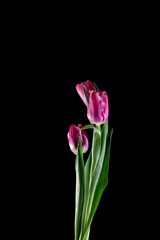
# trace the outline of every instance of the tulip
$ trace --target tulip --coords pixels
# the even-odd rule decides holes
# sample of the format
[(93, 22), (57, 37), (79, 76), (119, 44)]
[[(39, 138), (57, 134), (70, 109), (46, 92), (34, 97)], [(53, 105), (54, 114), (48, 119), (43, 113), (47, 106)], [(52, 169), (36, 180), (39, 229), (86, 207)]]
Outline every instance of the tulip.
[(72, 152), (75, 154), (77, 153), (78, 144), (79, 142), (79, 137), (81, 138), (82, 146), (83, 153), (84, 153), (88, 150), (89, 146), (89, 143), (88, 136), (85, 130), (81, 130), (82, 126), (83, 125), (79, 124), (78, 127), (72, 124), (69, 129), (68, 138), (69, 145)]
[(90, 81), (88, 80), (85, 82), (80, 83), (82, 84), (77, 84), (76, 87), (76, 89), (78, 93), (82, 99), (86, 106), (87, 106), (87, 105), (83, 89), (83, 86), (88, 96), (89, 99), (90, 95), (90, 94), (92, 90), (96, 90), (96, 86)]
[(89, 102), (88, 110), (87, 112), (87, 116), (90, 121), (91, 122), (97, 125), (99, 125), (105, 123), (108, 119), (109, 114), (109, 110), (108, 97), (106, 91), (100, 92), (102, 91), (97, 91), (93, 90), (90, 95)]

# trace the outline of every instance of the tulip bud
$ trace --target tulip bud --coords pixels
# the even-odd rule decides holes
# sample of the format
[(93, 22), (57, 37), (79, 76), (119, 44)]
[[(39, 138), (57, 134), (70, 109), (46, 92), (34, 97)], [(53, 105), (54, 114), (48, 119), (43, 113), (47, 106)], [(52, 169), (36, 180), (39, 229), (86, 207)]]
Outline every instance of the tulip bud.
[(99, 125), (105, 123), (108, 119), (109, 114), (109, 110), (108, 97), (106, 91), (100, 92), (102, 91), (92, 91), (90, 95), (89, 102), (88, 110), (87, 112), (87, 116), (90, 121), (91, 122), (97, 125)]
[(69, 129), (68, 138), (69, 145), (72, 152), (75, 154), (77, 153), (78, 144), (79, 140), (79, 136), (81, 138), (82, 146), (83, 153), (85, 153), (89, 148), (89, 143), (88, 136), (85, 130), (81, 130), (82, 126), (83, 125), (79, 124), (78, 127), (72, 124)]
[(77, 84), (76, 87), (76, 89), (78, 93), (82, 99), (86, 106), (87, 106), (87, 105), (83, 89), (83, 86), (88, 96), (89, 99), (90, 95), (90, 94), (92, 90), (96, 90), (96, 86), (90, 81), (88, 80), (85, 82), (80, 83), (82, 84)]

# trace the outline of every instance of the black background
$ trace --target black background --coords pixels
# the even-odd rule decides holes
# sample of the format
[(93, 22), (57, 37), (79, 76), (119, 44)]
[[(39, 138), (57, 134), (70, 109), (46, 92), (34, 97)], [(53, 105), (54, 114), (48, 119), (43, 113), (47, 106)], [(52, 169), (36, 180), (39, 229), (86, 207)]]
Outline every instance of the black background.
[[(127, 239), (131, 235), (135, 235), (142, 230), (141, 222), (141, 218), (144, 218), (143, 191), (143, 179), (140, 174), (139, 167), (140, 166), (139, 147), (138, 141), (135, 141), (137, 137), (138, 128), (135, 115), (139, 117), (140, 122), (139, 108), (137, 104), (139, 97), (139, 92), (136, 87), (139, 80), (135, 81), (135, 76), (138, 73), (126, 61), (121, 63), (112, 65), (90, 66), (76, 70), (68, 64), (61, 68), (58, 72), (56, 76), (49, 72), (47, 73), (48, 79), (46, 82), (40, 81), (33, 86), (33, 91), (34, 103), (31, 108), (33, 112), (29, 117), (29, 129), (27, 129), (32, 136), (29, 141), (25, 168), (22, 174), (26, 173), (25, 185), (23, 186), (24, 194), (23, 199), (26, 202), (25, 207), (26, 216), (29, 217), (28, 227), (28, 231), (33, 230), (34, 234), (53, 236), (58, 235), (60, 239), (74, 239), (74, 219), (75, 197), (75, 156), (70, 150), (68, 145), (67, 134), (71, 124), (77, 125), (80, 123), (84, 125), (89, 123), (86, 114), (86, 108), (78, 94), (75, 87), (77, 84), (87, 80), (93, 81), (99, 86), (100, 90), (106, 90), (108, 94), (110, 111), (109, 120), (109, 127), (114, 129), (112, 141), (111, 152), (109, 176), (109, 183), (102, 197), (91, 227), (91, 239), (105, 239), (110, 236), (114, 237), (119, 236)], [(40, 80), (47, 71), (40, 70)], [(91, 141), (92, 134), (91, 130), (87, 130)], [(85, 153), (84, 158), (86, 159), (89, 153)]]
[[(63, 172), (65, 179), (64, 189), (68, 192), (67, 197), (67, 205), (66, 220), (69, 226), (67, 229), (69, 230), (73, 229), (74, 203), (75, 174), (74, 169), (74, 163), (75, 157), (69, 149), (66, 135), (69, 127), (72, 123), (76, 125), (80, 123), (83, 125), (88, 124), (88, 120), (86, 116), (86, 109), (75, 88), (76, 84), (88, 80), (95, 81), (101, 90), (106, 90), (108, 94), (110, 110), (109, 123), (109, 129), (113, 128), (114, 132), (112, 141), (111, 154), (109, 177), (109, 184), (102, 198), (97, 212), (94, 218), (91, 230), (91, 239), (105, 239), (110, 236), (129, 237), (128, 233), (133, 235), (135, 231), (138, 232), (140, 227), (138, 220), (135, 224), (135, 217), (138, 205), (138, 189), (139, 185), (136, 186), (135, 178), (138, 178), (136, 171), (134, 153), (133, 154), (134, 148), (132, 144), (135, 128), (133, 125), (134, 121), (132, 121), (133, 116), (132, 114), (133, 98), (132, 100), (133, 89), (132, 85), (129, 81), (127, 86), (126, 72), (121, 80), (119, 79), (120, 69), (115, 72), (111, 69), (106, 68), (106, 72), (98, 72), (94, 70), (83, 72), (67, 71), (61, 73), (61, 81), (64, 80), (64, 87), (62, 101), (62, 106), (65, 106), (61, 121), (63, 141), (62, 142), (64, 167)], [(73, 235), (73, 231), (69, 231), (69, 234)], [(92, 135), (90, 131), (90, 140)]]
[[(86, 114), (86, 108), (76, 91), (76, 84), (88, 80), (93, 81), (99, 86), (100, 90), (106, 90), (109, 98), (109, 127), (114, 129), (112, 140), (109, 176), (109, 182), (100, 202), (91, 227), (91, 240), (114, 238), (115, 237), (126, 239), (143, 235), (145, 225), (149, 211), (146, 202), (146, 186), (150, 189), (149, 180), (149, 172), (145, 172), (144, 168), (146, 159), (144, 156), (142, 134), (148, 128), (144, 125), (149, 122), (143, 116), (149, 117), (149, 95), (146, 89), (152, 82), (148, 82), (150, 71), (147, 64), (147, 55), (145, 38), (141, 37), (142, 27), (136, 28), (133, 21), (116, 22), (113, 28), (111, 24), (112, 18), (105, 29), (98, 28), (98, 32), (89, 33), (88, 30), (82, 34), (73, 31), (69, 32), (68, 28), (64, 26), (65, 30), (60, 29), (62, 33), (57, 40), (45, 35), (43, 43), (36, 37), (29, 47), (28, 43), (22, 55), (28, 55), (25, 65), (22, 61), (22, 72), (19, 72), (19, 77), (24, 81), (18, 85), (21, 89), (20, 93), (22, 97), (16, 101), (19, 102), (24, 96), (25, 100), (20, 108), (23, 113), (18, 120), (18, 124), (22, 124), (19, 150), (17, 166), (18, 175), (17, 182), (14, 186), (14, 196), (18, 192), (20, 198), (15, 197), (20, 210), (18, 228), (22, 229), (23, 235), (57, 239), (74, 239), (75, 180), (75, 156), (70, 150), (68, 145), (67, 134), (71, 124), (80, 124), (84, 125), (89, 123)], [(88, 130), (90, 142), (93, 133)], [(88, 152), (83, 157), (87, 158)], [(21, 141), (22, 137), (26, 140)]]
[[(73, 20), (77, 16), (79, 5), (74, 11), (74, 17), (65, 9), (60, 8), (60, 13), (58, 17), (52, 12), (45, 17), (44, 12), (35, 10), (33, 14), (35, 20), (28, 22), (28, 14), (25, 19), (26, 23), (21, 22), (22, 26), (17, 27), (22, 18), (18, 19), (18, 24), (13, 24), (13, 31), (8, 39), (12, 41), (6, 44), (10, 52), (6, 56), (11, 66), (7, 67), (6, 78), (11, 79), (11, 83), (7, 80), (6, 91), (10, 88), (11, 100), (6, 96), (4, 101), (9, 100), (9, 108), (5, 110), (10, 113), (8, 126), (11, 134), (6, 135), (13, 146), (7, 150), (11, 155), (9, 164), (7, 159), (7, 173), (4, 179), (9, 185), (4, 189), (8, 193), (5, 210), (9, 209), (5, 215), (12, 227), (11, 234), (19, 235), (22, 240), (25, 236), (48, 239), (74, 239), (75, 176), (75, 155), (69, 150), (67, 136), (70, 124), (88, 124), (86, 109), (75, 88), (76, 84), (88, 80), (96, 82), (101, 90), (106, 90), (108, 94), (110, 111), (109, 118), (109, 127), (114, 129), (112, 141), (109, 175), (109, 183), (103, 195), (93, 221), (91, 229), (91, 240), (122, 238), (127, 239), (134, 237), (148, 236), (153, 218), (148, 218), (155, 202), (150, 202), (152, 185), (151, 170), (153, 155), (147, 163), (147, 156), (154, 136), (148, 137), (149, 133), (155, 131), (155, 122), (151, 124), (153, 104), (151, 107), (151, 99), (155, 94), (156, 85), (153, 78), (154, 71), (151, 67), (153, 56), (149, 55), (154, 51), (154, 33), (151, 13), (142, 6), (120, 7), (114, 4), (113, 8), (103, 8), (104, 12), (93, 10), (89, 7), (85, 13), (80, 11), (77, 22)], [(90, 130), (88, 130), (90, 141), (92, 135)], [(51, 19), (54, 14), (56, 19)], [(87, 13), (93, 13), (92, 17)], [(35, 13), (40, 14), (37, 18)], [(8, 226), (7, 232), (11, 231)], [(149, 41), (153, 37), (153, 42)]]

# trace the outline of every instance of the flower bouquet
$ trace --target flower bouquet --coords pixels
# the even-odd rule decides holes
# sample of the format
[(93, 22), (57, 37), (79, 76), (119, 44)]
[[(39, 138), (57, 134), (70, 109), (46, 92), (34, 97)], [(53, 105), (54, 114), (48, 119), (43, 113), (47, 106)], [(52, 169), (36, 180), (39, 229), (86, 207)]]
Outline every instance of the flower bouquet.
[[(110, 156), (110, 151), (111, 141), (113, 129), (108, 133), (108, 124), (109, 110), (108, 97), (106, 91), (100, 91), (97, 85), (88, 80), (76, 85), (76, 89), (78, 93), (87, 107), (87, 116), (91, 124), (83, 126), (80, 124), (76, 126), (72, 124), (69, 129), (68, 138), (69, 145), (72, 152), (76, 154), (75, 165), (76, 176), (75, 217), (75, 240), (87, 240), (89, 239), (91, 224), (96, 211), (100, 201), (102, 194), (108, 183), (109, 160)], [(84, 163), (83, 155), (89, 148), (89, 141), (86, 129), (92, 129), (93, 131), (92, 147), (89, 155), (87, 160)]]

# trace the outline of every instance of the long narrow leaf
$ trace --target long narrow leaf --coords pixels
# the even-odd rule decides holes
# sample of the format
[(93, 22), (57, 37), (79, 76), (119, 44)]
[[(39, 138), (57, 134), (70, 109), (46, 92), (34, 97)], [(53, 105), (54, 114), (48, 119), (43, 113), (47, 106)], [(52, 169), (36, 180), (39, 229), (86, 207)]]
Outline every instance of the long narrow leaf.
[(79, 141), (77, 153), (75, 165), (76, 175), (76, 191), (75, 208), (75, 240), (79, 240), (80, 231), (81, 227), (81, 220), (83, 207), (84, 195), (84, 168), (83, 155), (81, 139), (79, 137)]
[(85, 235), (85, 238), (84, 236), (82, 240), (89, 240), (90, 228), (89, 226)]
[(98, 87), (95, 82), (92, 83), (96, 86), (96, 90), (99, 91), (100, 91)]
[(90, 174), (91, 165), (92, 157), (92, 150), (91, 150), (88, 158), (85, 165), (84, 170), (84, 197), (83, 210), (82, 215), (81, 226), (81, 230), (80, 238), (81, 240), (81, 236), (83, 235), (83, 227), (85, 218), (86, 208), (87, 201), (88, 197), (89, 186)]
[(89, 104), (89, 99), (87, 94), (84, 88), (84, 86), (82, 86), (85, 97), (86, 102), (87, 106), (87, 109)]
[(97, 132), (97, 130), (94, 130), (93, 134), (93, 138), (92, 151), (92, 170), (91, 174), (93, 175), (95, 169), (97, 165), (99, 159), (101, 148), (101, 132)]
[(102, 130), (101, 137), (101, 153), (97, 166), (93, 175), (91, 187), (90, 192), (91, 193), (90, 196), (90, 202), (88, 211), (90, 211), (91, 206), (92, 202), (96, 187), (97, 183), (98, 182), (102, 167), (104, 159), (105, 152), (106, 148), (106, 142), (108, 131), (108, 120), (104, 125)]
[(98, 184), (97, 184), (94, 196), (92, 204), (92, 206), (90, 214), (88, 221), (88, 223), (87, 227), (89, 227), (91, 223), (98, 206), (102, 195), (108, 183), (108, 176), (109, 166), (110, 152), (111, 142), (113, 131), (112, 129), (111, 131), (107, 138), (106, 150), (103, 164), (101, 173), (99, 179)]
[(97, 164), (97, 166), (93, 175), (91, 185), (89, 194), (89, 198), (86, 211), (86, 217), (87, 221), (85, 223), (84, 235), (82, 236), (84, 237), (86, 236), (87, 230), (90, 225), (88, 221), (90, 215), (91, 207), (92, 209), (92, 204), (96, 188), (102, 168), (103, 164), (104, 158), (106, 147), (106, 141), (108, 130), (108, 120), (103, 126), (103, 128), (101, 134), (101, 149), (100, 158)]

